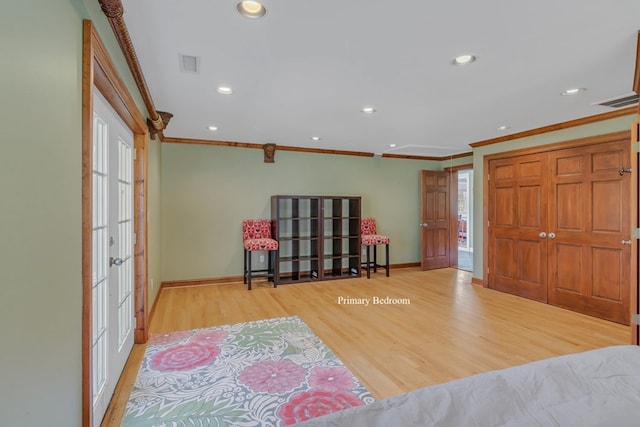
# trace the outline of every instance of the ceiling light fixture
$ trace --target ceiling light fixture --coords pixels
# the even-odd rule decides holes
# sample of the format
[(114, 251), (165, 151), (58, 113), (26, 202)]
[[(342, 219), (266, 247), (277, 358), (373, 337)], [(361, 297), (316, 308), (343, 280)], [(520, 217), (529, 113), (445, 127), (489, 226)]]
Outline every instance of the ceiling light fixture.
[(224, 95), (227, 95), (232, 93), (232, 89), (229, 87), (223, 86), (221, 86), (217, 88), (217, 92)]
[(321, 137), (317, 136), (313, 136), (310, 138), (314, 141), (318, 141), (321, 140)]
[(510, 126), (506, 125), (502, 125), (497, 127), (497, 130), (502, 131), (506, 130), (510, 128)]
[(560, 94), (564, 95), (562, 96), (573, 95), (584, 92), (587, 89), (585, 88), (573, 88), (565, 90)]
[(393, 148), (397, 146), (397, 144), (389, 144), (389, 147)]
[(372, 114), (376, 112), (375, 108), (371, 107), (364, 107), (360, 110), (364, 113), (367, 114)]
[(217, 127), (212, 125), (213, 126), (209, 126), (208, 129), (211, 131), (217, 131), (218, 129)]
[(452, 60), (453, 65), (465, 65), (475, 61), (476, 59), (477, 58), (473, 55), (469, 54), (465, 54), (455, 57), (453, 61)]
[(239, 13), (243, 16), (250, 18), (261, 18), (266, 14), (266, 10), (262, 4), (256, 1), (240, 1), (236, 7)]

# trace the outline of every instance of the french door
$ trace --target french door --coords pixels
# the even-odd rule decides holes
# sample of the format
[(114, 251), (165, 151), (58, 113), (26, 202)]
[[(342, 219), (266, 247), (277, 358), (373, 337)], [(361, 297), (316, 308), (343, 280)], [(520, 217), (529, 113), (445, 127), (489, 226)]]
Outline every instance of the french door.
[(93, 134), (92, 138), (93, 158), (92, 279), (92, 376), (91, 381), (94, 425), (99, 427), (118, 380), (133, 346), (134, 338), (134, 252), (133, 189), (133, 134), (117, 115), (99, 92), (94, 87), (93, 96)]

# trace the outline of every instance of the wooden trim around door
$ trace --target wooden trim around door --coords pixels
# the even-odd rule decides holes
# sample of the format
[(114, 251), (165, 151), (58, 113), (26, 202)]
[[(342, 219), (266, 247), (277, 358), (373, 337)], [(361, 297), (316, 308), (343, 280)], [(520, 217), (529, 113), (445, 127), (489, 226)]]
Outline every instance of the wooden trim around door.
[(444, 170), (449, 172), (449, 206), (450, 216), (449, 223), (450, 221), (449, 230), (449, 266), (454, 267), (458, 267), (458, 241), (459, 237), (458, 210), (458, 170), (452, 168), (446, 169)]
[(93, 426), (93, 410), (91, 385), (92, 351), (92, 212), (93, 197), (92, 178), (93, 159), (92, 155), (93, 107), (92, 94), (94, 87), (98, 89), (134, 134), (134, 147), (136, 151), (136, 158), (134, 162), (134, 231), (136, 235), (134, 262), (134, 307), (136, 320), (135, 343), (145, 342), (148, 335), (147, 296), (147, 197), (147, 160), (148, 129), (144, 119), (123, 82), (119, 76), (95, 28), (90, 20), (83, 20), (82, 96), (82, 426)]
[[(638, 31), (637, 38), (636, 56), (635, 65), (634, 76), (633, 89), (636, 94), (640, 95), (640, 31)], [(640, 114), (640, 104), (638, 107), (638, 111)]]
[[(631, 229), (632, 231), (640, 226), (640, 154), (633, 149), (634, 145), (640, 144), (640, 115), (637, 120), (631, 124), (631, 144), (632, 144), (630, 165), (632, 170), (631, 191), (631, 205), (632, 209), (631, 216)], [(631, 340), (633, 344), (640, 345), (640, 327), (634, 321), (634, 315), (640, 313), (640, 284), (639, 280), (640, 254), (638, 240), (630, 236), (632, 244), (631, 253), (632, 262), (630, 275), (631, 289), (630, 309), (631, 319)]]
[(454, 171), (467, 170), (472, 170), (473, 168), (473, 164), (471, 163), (469, 164), (467, 164), (450, 167), (446, 167), (442, 170), (447, 171)]

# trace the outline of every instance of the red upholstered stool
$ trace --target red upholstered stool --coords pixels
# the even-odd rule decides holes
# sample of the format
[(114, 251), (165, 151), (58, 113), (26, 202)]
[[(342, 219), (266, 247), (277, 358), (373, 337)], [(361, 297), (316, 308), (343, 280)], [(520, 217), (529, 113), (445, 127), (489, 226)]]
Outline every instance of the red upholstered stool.
[[(278, 269), (277, 255), (278, 249), (278, 241), (271, 238), (271, 221), (267, 219), (259, 219), (257, 220), (244, 220), (242, 224), (243, 234), (244, 262), (244, 283), (248, 285), (248, 290), (251, 290), (251, 283), (252, 277), (267, 277), (267, 280), (272, 281), (275, 287), (277, 287)], [(268, 269), (252, 270), (252, 265), (251, 256), (253, 251), (268, 251)]]
[[(366, 262), (362, 264), (362, 268), (366, 270), (368, 280), (370, 277), (370, 270), (372, 266), (375, 273), (378, 267), (385, 268), (387, 277), (389, 277), (389, 237), (387, 236), (377, 234), (375, 219), (371, 218), (363, 218), (361, 222), (361, 244), (366, 246)], [(385, 244), (386, 256), (385, 265), (377, 264), (377, 245), (381, 245)], [(373, 260), (370, 259), (370, 249), (373, 245)]]

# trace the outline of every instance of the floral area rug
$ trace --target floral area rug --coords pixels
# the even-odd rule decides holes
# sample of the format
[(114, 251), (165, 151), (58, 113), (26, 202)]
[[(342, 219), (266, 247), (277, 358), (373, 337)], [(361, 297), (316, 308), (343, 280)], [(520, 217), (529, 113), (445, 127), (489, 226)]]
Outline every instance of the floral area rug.
[(350, 407), (371, 403), (374, 398), (322, 341), (297, 317), (285, 317), (209, 328), (151, 335), (123, 420), (122, 426), (244, 426), (285, 426)]

